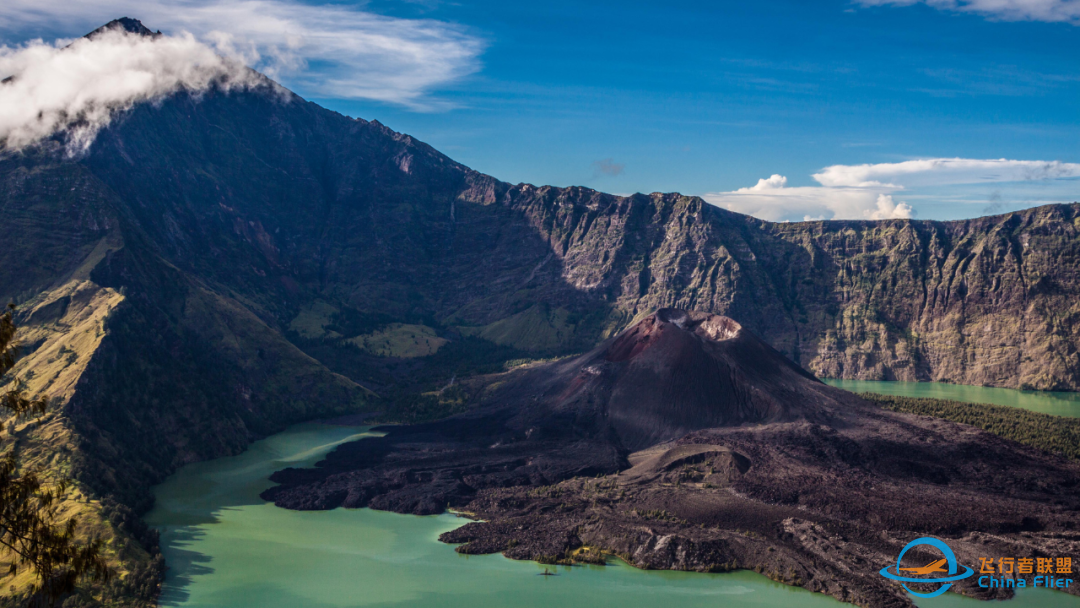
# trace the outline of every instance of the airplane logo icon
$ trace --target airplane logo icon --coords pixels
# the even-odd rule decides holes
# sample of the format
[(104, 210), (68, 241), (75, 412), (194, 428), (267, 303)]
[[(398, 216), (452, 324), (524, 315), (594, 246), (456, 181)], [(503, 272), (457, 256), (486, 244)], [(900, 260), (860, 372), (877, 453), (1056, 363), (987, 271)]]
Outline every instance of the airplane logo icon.
[[(889, 566), (881, 569), (880, 574), (887, 579), (898, 581), (907, 592), (918, 597), (928, 598), (940, 596), (951, 588), (954, 582), (962, 580), (974, 575), (974, 570), (970, 567), (959, 564), (954, 553), (945, 542), (933, 537), (922, 537), (909, 542), (902, 550), (897, 558), (895, 566)], [(921, 567), (907, 568), (900, 568), (904, 555), (912, 548), (925, 545), (934, 548), (942, 554), (945, 559), (939, 559)], [(940, 587), (935, 591), (927, 593), (912, 590), (907, 583), (939, 583)]]
[(940, 559), (922, 567), (912, 568), (899, 568), (899, 570), (911, 572), (920, 575), (924, 575), (936, 573), (945, 573), (946, 571), (943, 566), (947, 563), (945, 559)]

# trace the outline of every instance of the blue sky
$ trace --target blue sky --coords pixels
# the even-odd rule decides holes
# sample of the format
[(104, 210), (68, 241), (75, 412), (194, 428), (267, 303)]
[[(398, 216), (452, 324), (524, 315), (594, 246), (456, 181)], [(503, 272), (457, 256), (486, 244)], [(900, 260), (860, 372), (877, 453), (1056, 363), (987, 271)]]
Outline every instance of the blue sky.
[[(711, 202), (770, 219), (794, 220), (817, 217), (969, 217), (1080, 197), (1080, 1), (1066, 0), (790, 1), (724, 2), (567, 2), (521, 3), (475, 0), (316, 5), (259, 1), (298, 25), (280, 28), (282, 38), (298, 32), (308, 40), (292, 45), (301, 63), (267, 64), (274, 26), (258, 28), (239, 19), (217, 19), (213, 26), (256, 41), (266, 68), (285, 85), (329, 108), (382, 123), (426, 141), (462, 163), (507, 181), (586, 186), (617, 193), (669, 191), (706, 195)], [(11, 46), (33, 37), (72, 36), (124, 12), (170, 34), (184, 29), (206, 37), (209, 27), (176, 11), (221, 11), (223, 4), (189, 1), (169, 10), (153, 2), (106, 0), (64, 12), (61, 3), (14, 1), (15, 8), (1, 9), (3, 41)], [(386, 31), (399, 36), (404, 58), (387, 58), (393, 45), (376, 54), (343, 45), (351, 30), (371, 35)], [(827, 188), (812, 176), (837, 165), (834, 176), (863, 164), (880, 165), (871, 181), (840, 177)], [(917, 159), (970, 159), (962, 162), (911, 164)], [(327, 86), (327, 82), (376, 83), (369, 87)], [(337, 26), (346, 12), (366, 20)], [(338, 13), (313, 25), (314, 15), (327, 10)], [(1056, 165), (1040, 165), (1029, 161), (1061, 161)], [(372, 71), (379, 60), (390, 68)]]

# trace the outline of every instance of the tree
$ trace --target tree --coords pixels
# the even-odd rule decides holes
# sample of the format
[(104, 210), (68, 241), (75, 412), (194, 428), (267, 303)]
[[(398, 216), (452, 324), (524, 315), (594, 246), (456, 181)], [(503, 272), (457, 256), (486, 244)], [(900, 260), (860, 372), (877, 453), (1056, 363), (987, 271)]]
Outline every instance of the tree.
[[(51, 479), (47, 473), (36, 469), (22, 470), (16, 450), (12, 448), (0, 461), (0, 545), (10, 550), (15, 557), (8, 573), (15, 574), (19, 567), (30, 567), (36, 574), (37, 582), (31, 592), (30, 605), (35, 606), (55, 606), (62, 597), (72, 592), (80, 579), (104, 580), (109, 577), (109, 570), (101, 554), (102, 544), (98, 538), (80, 544), (75, 537), (78, 521), (73, 517), (62, 524), (58, 523), (61, 508), (69, 487), (67, 479)], [(15, 365), (19, 352), (13, 313), (15, 306), (9, 305), (8, 309), (0, 318), (0, 377), (5, 376)], [(44, 399), (31, 400), (25, 396), (25, 385), (21, 379), (14, 379), (9, 390), (0, 396), (0, 407), (18, 415), (45, 414), (46, 403)]]

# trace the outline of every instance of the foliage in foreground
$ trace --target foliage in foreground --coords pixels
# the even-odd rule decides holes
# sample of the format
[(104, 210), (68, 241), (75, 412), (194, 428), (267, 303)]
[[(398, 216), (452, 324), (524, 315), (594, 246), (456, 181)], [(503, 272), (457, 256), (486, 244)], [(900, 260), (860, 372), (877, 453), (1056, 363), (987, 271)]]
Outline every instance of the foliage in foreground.
[(973, 426), (1007, 439), (1048, 452), (1063, 455), (1071, 459), (1080, 460), (1080, 419), (1048, 415), (1012, 407), (984, 404), (977, 404), (948, 400), (892, 396), (861, 392), (860, 396), (893, 411), (934, 417)]
[[(60, 599), (74, 591), (79, 579), (107, 580), (110, 571), (101, 553), (102, 543), (97, 538), (81, 544), (76, 539), (77, 519), (72, 517), (63, 523), (59, 521), (64, 500), (68, 497), (68, 480), (52, 478), (42, 470), (22, 468), (16, 451), (12, 449), (0, 461), (0, 544), (14, 556), (8, 572), (15, 575), (21, 566), (33, 569), (37, 579), (28, 599), (31, 606), (55, 606)], [(19, 346), (15, 338), (17, 328), (13, 321), (14, 305), (0, 317), (0, 378), (13, 368), (18, 357)], [(16, 378), (9, 390), (0, 396), (0, 407), (16, 415), (43, 414), (46, 408), (45, 400), (31, 400), (25, 397), (23, 383)]]

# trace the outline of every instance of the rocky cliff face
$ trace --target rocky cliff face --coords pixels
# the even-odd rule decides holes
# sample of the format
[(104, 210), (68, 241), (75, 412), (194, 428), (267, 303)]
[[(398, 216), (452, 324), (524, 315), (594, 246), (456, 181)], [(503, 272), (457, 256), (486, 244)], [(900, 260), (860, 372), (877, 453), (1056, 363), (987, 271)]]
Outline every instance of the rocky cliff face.
[(696, 198), (667, 195), (612, 197), (585, 190), (517, 186), (507, 193), (504, 203), (521, 212), (545, 239), (562, 265), (560, 274), (568, 284), (635, 317), (666, 306), (702, 309), (734, 317), (791, 358), (822, 377), (935, 381), (1045, 390), (1080, 389), (1080, 369), (1077, 296), (1080, 285), (1080, 205), (1049, 206), (1006, 215), (953, 222), (895, 220), (875, 222), (840, 221), (774, 224), (717, 209)]
[[(321, 299), (335, 307), (427, 323), (527, 351), (548, 354), (581, 351), (653, 310), (672, 305), (730, 315), (799, 363), (823, 377), (928, 380), (1048, 390), (1080, 389), (1076, 297), (1080, 288), (1080, 206), (1051, 206), (1000, 216), (955, 222), (916, 221), (769, 223), (712, 207), (697, 198), (664, 193), (618, 197), (580, 188), (511, 186), (467, 169), (425, 145), (374, 122), (349, 119), (293, 97), (251, 92), (195, 99), (179, 96), (159, 106), (139, 107), (101, 136), (89, 158), (62, 166), (73, 186), (60, 197), (86, 223), (106, 224), (94, 211), (99, 188), (118, 200), (115, 215), (144, 234), (147, 249), (200, 280), (238, 296), (258, 316), (281, 330), (312, 300)], [(55, 210), (56, 196), (24, 162), (20, 173), (7, 171), (6, 197), (31, 197)], [(15, 280), (5, 294), (22, 292)]]
[[(922, 380), (1066, 390), (1080, 389), (1078, 313), (1080, 286), (1080, 205), (1053, 206), (962, 222), (889, 221), (773, 224), (713, 207), (696, 198), (664, 193), (618, 197), (580, 188), (512, 186), (464, 167), (414, 139), (374, 122), (351, 119), (270, 88), (231, 94), (177, 95), (160, 104), (137, 106), (100, 135), (88, 156), (71, 160), (49, 146), (0, 157), (0, 207), (4, 216), (0, 295), (36, 309), (64, 287), (86, 282), (124, 298), (103, 323), (101, 343), (80, 363), (95, 381), (70, 390), (70, 412), (87, 420), (135, 407), (152, 421), (184, 394), (191, 420), (150, 426), (170, 445), (171, 464), (233, 451), (267, 428), (328, 409), (354, 407), (369, 395), (356, 381), (378, 389), (395, 380), (391, 362), (408, 359), (409, 377), (438, 358), (438, 348), (489, 344), (524, 357), (582, 351), (662, 306), (689, 308), (728, 315), (809, 370), (826, 377)], [(119, 403), (108, 397), (161, 385), (154, 379), (190, 364), (197, 367), (176, 372), (171, 398)], [(212, 386), (233, 404), (225, 415), (210, 397), (190, 397)], [(241, 432), (207, 430), (242, 418)], [(398, 347), (419, 336), (426, 340), (424, 349)], [(157, 372), (134, 364), (139, 361), (162, 360)], [(297, 322), (306, 319), (313, 331), (296, 334)], [(193, 419), (210, 426), (189, 434)], [(110, 351), (125, 334), (130, 345)]]

